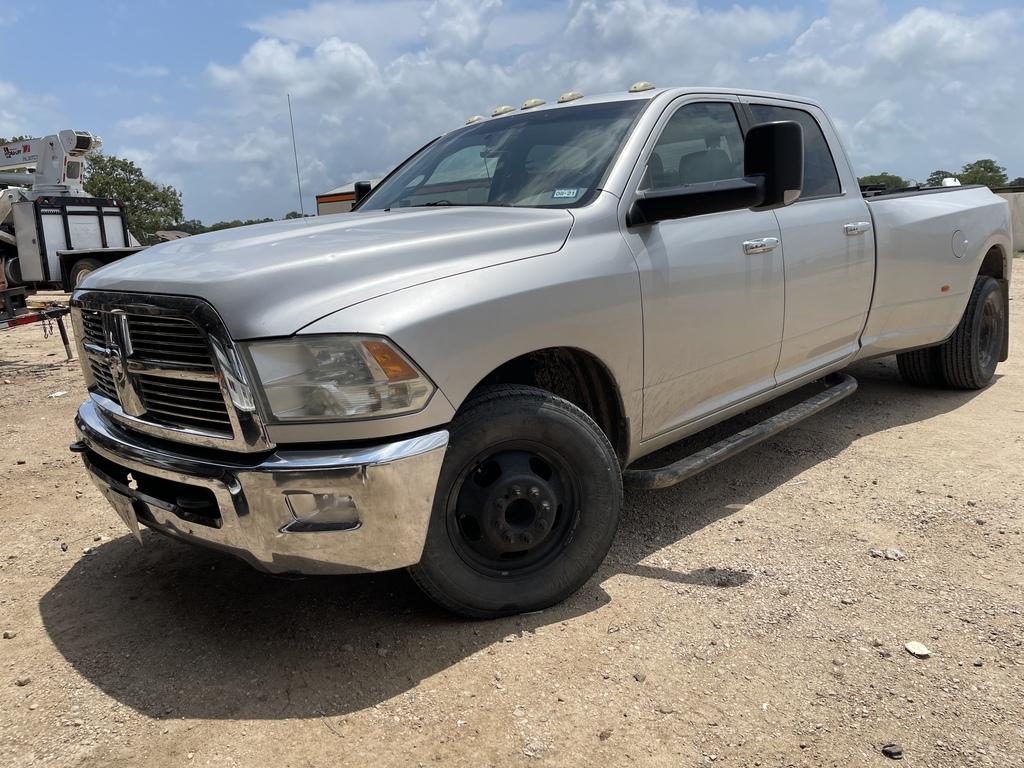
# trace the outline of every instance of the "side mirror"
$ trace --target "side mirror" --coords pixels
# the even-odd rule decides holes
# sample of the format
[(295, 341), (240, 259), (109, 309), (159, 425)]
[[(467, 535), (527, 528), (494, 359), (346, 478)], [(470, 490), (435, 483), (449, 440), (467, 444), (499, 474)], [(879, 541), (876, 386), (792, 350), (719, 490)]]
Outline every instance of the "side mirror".
[(354, 184), (354, 193), (353, 208), (359, 204), (370, 192), (372, 187), (371, 182), (367, 181), (356, 181)]
[(792, 120), (758, 124), (748, 131), (744, 147), (744, 177), (697, 183), (663, 189), (638, 191), (627, 215), (627, 226), (638, 226), (659, 221), (741, 209), (769, 210), (791, 204), (799, 198), (802, 189), (803, 171), (803, 142), (801, 126)]
[(761, 177), (764, 181), (764, 196), (761, 202), (755, 206), (761, 211), (790, 205), (798, 200), (802, 192), (804, 151), (802, 127), (796, 121), (778, 121), (755, 125), (747, 132), (744, 148), (744, 168), (745, 178)]

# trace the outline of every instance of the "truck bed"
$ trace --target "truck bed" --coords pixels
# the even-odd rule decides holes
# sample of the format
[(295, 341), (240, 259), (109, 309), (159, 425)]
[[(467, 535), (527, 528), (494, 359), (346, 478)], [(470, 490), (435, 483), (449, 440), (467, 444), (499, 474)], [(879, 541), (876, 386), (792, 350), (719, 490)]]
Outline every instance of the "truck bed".
[(861, 357), (875, 356), (940, 342), (953, 332), (973, 287), (978, 265), (998, 234), (1009, 237), (1005, 202), (983, 185), (920, 189), (865, 197), (872, 220), (876, 244), (876, 270), (874, 294), (868, 320), (863, 333)]

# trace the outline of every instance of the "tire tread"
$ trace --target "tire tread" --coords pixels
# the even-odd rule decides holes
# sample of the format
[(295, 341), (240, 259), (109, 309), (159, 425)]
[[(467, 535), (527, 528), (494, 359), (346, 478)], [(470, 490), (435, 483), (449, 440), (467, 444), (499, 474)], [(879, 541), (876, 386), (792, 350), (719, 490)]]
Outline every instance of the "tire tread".
[(982, 294), (992, 285), (999, 285), (992, 277), (978, 275), (964, 313), (952, 335), (939, 349), (938, 362), (943, 381), (948, 387), (967, 390), (983, 389), (990, 382), (979, 375), (975, 365), (975, 354), (973, 348), (976, 320), (983, 307)]
[(897, 366), (902, 379), (909, 384), (921, 387), (934, 387), (943, 385), (943, 379), (938, 360), (938, 348), (930, 347), (897, 354)]

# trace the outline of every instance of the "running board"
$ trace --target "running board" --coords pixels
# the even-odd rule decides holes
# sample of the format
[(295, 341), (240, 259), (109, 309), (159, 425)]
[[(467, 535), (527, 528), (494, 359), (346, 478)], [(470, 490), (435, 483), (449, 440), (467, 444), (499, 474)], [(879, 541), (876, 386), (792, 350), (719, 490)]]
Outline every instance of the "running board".
[(627, 470), (623, 472), (623, 483), (628, 487), (647, 489), (660, 489), (675, 485), (775, 435), (789, 427), (837, 403), (852, 394), (858, 387), (857, 380), (844, 372), (827, 378), (826, 381), (835, 381), (827, 389), (784, 411), (679, 461), (664, 467), (644, 470)]

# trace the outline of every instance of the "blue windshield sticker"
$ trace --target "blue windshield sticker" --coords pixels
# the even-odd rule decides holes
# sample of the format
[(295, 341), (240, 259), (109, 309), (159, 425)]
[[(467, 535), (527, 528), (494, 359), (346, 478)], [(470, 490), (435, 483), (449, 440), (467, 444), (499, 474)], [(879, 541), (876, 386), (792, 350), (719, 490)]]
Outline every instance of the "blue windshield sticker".
[(554, 190), (552, 194), (552, 199), (571, 199), (577, 197), (579, 193), (579, 188), (560, 188)]

